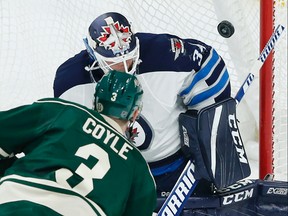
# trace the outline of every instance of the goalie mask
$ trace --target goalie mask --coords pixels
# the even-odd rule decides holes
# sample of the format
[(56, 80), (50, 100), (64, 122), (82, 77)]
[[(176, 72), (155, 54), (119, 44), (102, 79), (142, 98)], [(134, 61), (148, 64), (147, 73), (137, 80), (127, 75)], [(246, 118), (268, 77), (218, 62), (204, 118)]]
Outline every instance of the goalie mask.
[(84, 40), (87, 50), (92, 58), (98, 62), (99, 67), (106, 73), (111, 70), (113, 70), (113, 65), (119, 64), (123, 64), (123, 71), (131, 74), (135, 73), (139, 58), (139, 42), (137, 37), (133, 34), (131, 30), (131, 26), (127, 19), (122, 15), (118, 13), (113, 12), (109, 12), (102, 15), (96, 18), (91, 24), (89, 28), (89, 33), (86, 42), (84, 38)]
[(110, 71), (103, 76), (101, 80), (97, 84), (95, 90), (95, 94), (94, 109), (102, 114), (120, 119), (127, 120), (131, 120), (136, 109), (141, 110), (142, 106), (142, 99), (143, 91), (141, 86), (139, 82), (135, 76), (127, 73), (116, 71)]

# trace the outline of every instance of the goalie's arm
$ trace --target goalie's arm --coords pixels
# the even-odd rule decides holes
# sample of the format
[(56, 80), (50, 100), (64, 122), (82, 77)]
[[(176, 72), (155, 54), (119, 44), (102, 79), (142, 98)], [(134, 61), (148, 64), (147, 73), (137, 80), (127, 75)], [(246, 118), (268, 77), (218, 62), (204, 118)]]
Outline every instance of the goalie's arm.
[(230, 81), (229, 74), (224, 61), (215, 50), (212, 48), (203, 53), (203, 55), (209, 55), (204, 57), (205, 61), (201, 63), (201, 68), (197, 71), (192, 71), (186, 78), (184, 83), (179, 92), (179, 96), (183, 99), (183, 103), (190, 109), (194, 109), (199, 110), (210, 105), (223, 100), (231, 97), (231, 86)]

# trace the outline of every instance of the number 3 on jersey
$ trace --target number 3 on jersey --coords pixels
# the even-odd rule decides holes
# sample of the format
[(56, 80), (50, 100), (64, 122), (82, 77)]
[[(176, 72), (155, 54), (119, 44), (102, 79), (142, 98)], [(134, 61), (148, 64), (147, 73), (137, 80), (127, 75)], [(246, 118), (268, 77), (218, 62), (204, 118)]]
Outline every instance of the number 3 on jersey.
[(117, 93), (113, 92), (112, 94), (111, 101), (116, 101), (117, 95)]
[(87, 159), (91, 156), (97, 159), (96, 163), (91, 169), (83, 163), (79, 165), (75, 172), (84, 179), (81, 182), (72, 188), (67, 181), (74, 174), (69, 170), (64, 168), (58, 169), (55, 173), (56, 182), (66, 187), (74, 190), (85, 196), (90, 193), (93, 189), (93, 179), (102, 179), (110, 169), (110, 163), (108, 153), (100, 147), (93, 143), (80, 147), (74, 155)]

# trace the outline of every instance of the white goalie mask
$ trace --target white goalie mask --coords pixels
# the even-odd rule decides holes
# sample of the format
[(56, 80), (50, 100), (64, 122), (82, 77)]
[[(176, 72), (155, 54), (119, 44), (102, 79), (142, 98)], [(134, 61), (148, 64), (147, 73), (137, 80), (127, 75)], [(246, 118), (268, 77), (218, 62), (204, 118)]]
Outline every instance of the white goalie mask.
[(131, 74), (135, 73), (138, 64), (139, 58), (139, 41), (137, 37), (132, 33), (130, 24), (124, 16), (118, 13), (110, 12), (111, 13), (106, 13), (96, 18), (91, 24), (89, 28), (88, 36), (84, 40), (87, 50), (89, 54), (95, 61), (90, 69), (96, 69), (95, 65), (97, 62), (99, 67), (106, 73), (112, 70), (124, 71), (127, 73)]

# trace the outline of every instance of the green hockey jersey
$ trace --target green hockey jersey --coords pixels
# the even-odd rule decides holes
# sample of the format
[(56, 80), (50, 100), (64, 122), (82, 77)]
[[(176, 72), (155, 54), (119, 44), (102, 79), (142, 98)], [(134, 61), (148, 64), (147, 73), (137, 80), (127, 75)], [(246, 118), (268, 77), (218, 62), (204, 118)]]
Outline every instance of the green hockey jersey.
[(41, 209), (49, 215), (114, 215), (141, 216), (151, 215), (156, 205), (156, 199), (155, 184), (147, 164), (139, 151), (123, 135), (118, 124), (110, 118), (103, 116), (96, 112), (78, 104), (55, 98), (46, 98), (29, 105), (22, 106), (6, 111), (0, 112), (0, 164), (9, 164), (5, 162), (14, 158), (15, 154), (23, 152), (25, 156), (18, 158), (4, 169), (1, 165), (3, 176), (0, 181), (0, 212), (2, 207), (13, 210), (13, 203), (19, 202), (18, 206), (30, 205), (36, 209)]

